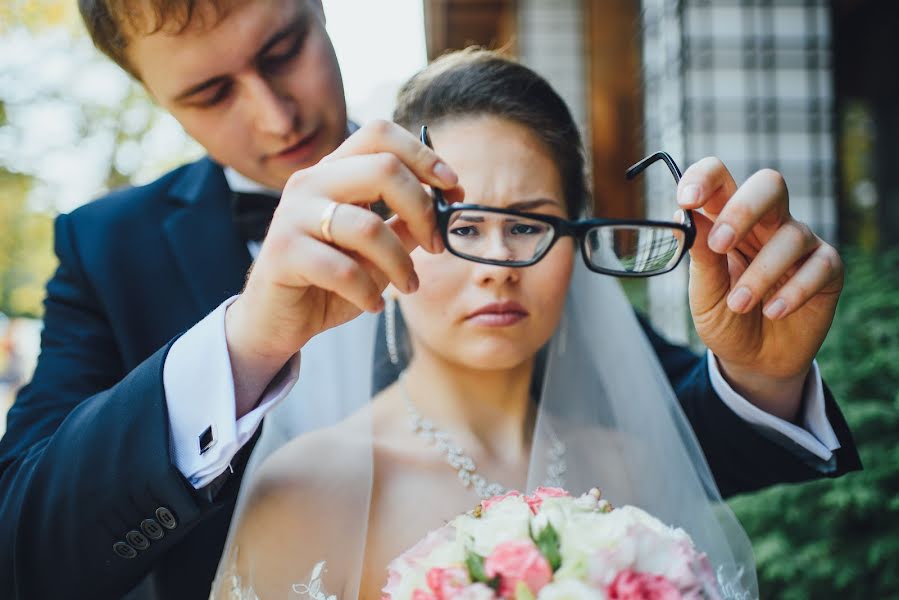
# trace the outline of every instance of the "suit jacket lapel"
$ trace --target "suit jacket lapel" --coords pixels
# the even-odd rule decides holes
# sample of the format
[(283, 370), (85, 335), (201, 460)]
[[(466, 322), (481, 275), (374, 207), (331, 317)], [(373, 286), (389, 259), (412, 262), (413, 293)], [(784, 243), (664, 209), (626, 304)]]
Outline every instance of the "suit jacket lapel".
[(177, 206), (163, 225), (177, 265), (202, 314), (206, 314), (229, 297), (241, 291), (251, 260), (249, 252), (233, 224), (229, 206), (230, 193), (221, 168), (207, 158), (189, 166), (173, 184), (168, 193)]

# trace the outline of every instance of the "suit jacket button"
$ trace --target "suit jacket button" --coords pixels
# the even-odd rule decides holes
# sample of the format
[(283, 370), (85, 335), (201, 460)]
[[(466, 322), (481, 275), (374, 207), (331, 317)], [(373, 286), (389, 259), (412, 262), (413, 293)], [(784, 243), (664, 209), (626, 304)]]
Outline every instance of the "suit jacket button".
[(140, 523), (140, 527), (143, 532), (149, 539), (154, 540), (161, 539), (164, 535), (164, 531), (160, 525), (153, 519), (146, 519)]
[(125, 538), (128, 544), (138, 550), (146, 550), (149, 546), (149, 541), (145, 536), (136, 530), (132, 530), (126, 534)]
[(167, 507), (159, 507), (155, 512), (157, 519), (161, 525), (167, 529), (172, 530), (177, 527), (177, 522), (172, 512)]
[(113, 547), (114, 552), (119, 556), (125, 559), (134, 559), (137, 555), (137, 551), (126, 543), (120, 541), (115, 543)]

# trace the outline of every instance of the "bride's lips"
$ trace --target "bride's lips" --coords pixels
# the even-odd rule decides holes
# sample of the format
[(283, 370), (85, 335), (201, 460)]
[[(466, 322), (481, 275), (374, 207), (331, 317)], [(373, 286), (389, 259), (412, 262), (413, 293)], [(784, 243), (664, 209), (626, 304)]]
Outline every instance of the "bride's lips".
[(314, 157), (323, 128), (319, 127), (297, 141), (277, 152), (269, 155), (268, 159), (273, 162), (294, 164), (309, 162)]
[(487, 304), (470, 313), (466, 318), (467, 321), (483, 326), (500, 327), (510, 326), (515, 324), (526, 318), (529, 314), (527, 310), (519, 303), (512, 301), (506, 301)]

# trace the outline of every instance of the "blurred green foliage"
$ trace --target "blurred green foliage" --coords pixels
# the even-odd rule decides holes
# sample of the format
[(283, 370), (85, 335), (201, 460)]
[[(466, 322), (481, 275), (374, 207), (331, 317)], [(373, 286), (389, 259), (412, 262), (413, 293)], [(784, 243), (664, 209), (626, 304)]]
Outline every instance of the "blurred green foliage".
[(834, 480), (825, 480), (799, 485), (785, 485), (733, 499), (731, 504), (754, 543), (762, 598), (804, 599), (837, 597), (850, 599), (899, 598), (899, 248), (873, 255), (855, 251), (843, 252), (847, 267), (847, 284), (839, 304), (835, 322), (817, 358), (825, 380), (836, 397), (853, 432), (865, 469)]
[(0, 169), (0, 248), (0, 313), (17, 317), (39, 317), (42, 313), (42, 303), (44, 296), (44, 286), (57, 264), (52, 249), (52, 232), (53, 215), (47, 212), (29, 210), (26, 198), (32, 182), (28, 176)]

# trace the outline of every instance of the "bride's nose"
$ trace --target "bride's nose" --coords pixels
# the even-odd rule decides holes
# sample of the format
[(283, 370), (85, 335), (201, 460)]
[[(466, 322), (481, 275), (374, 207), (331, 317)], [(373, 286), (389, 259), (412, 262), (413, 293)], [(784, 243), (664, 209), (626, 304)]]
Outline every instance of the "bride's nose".
[[(514, 267), (498, 264), (490, 264), (474, 263), (473, 274), (478, 285), (483, 286), (511, 284), (517, 283), (520, 278), (521, 269)], [(505, 260), (511, 260), (511, 255), (510, 257)]]

